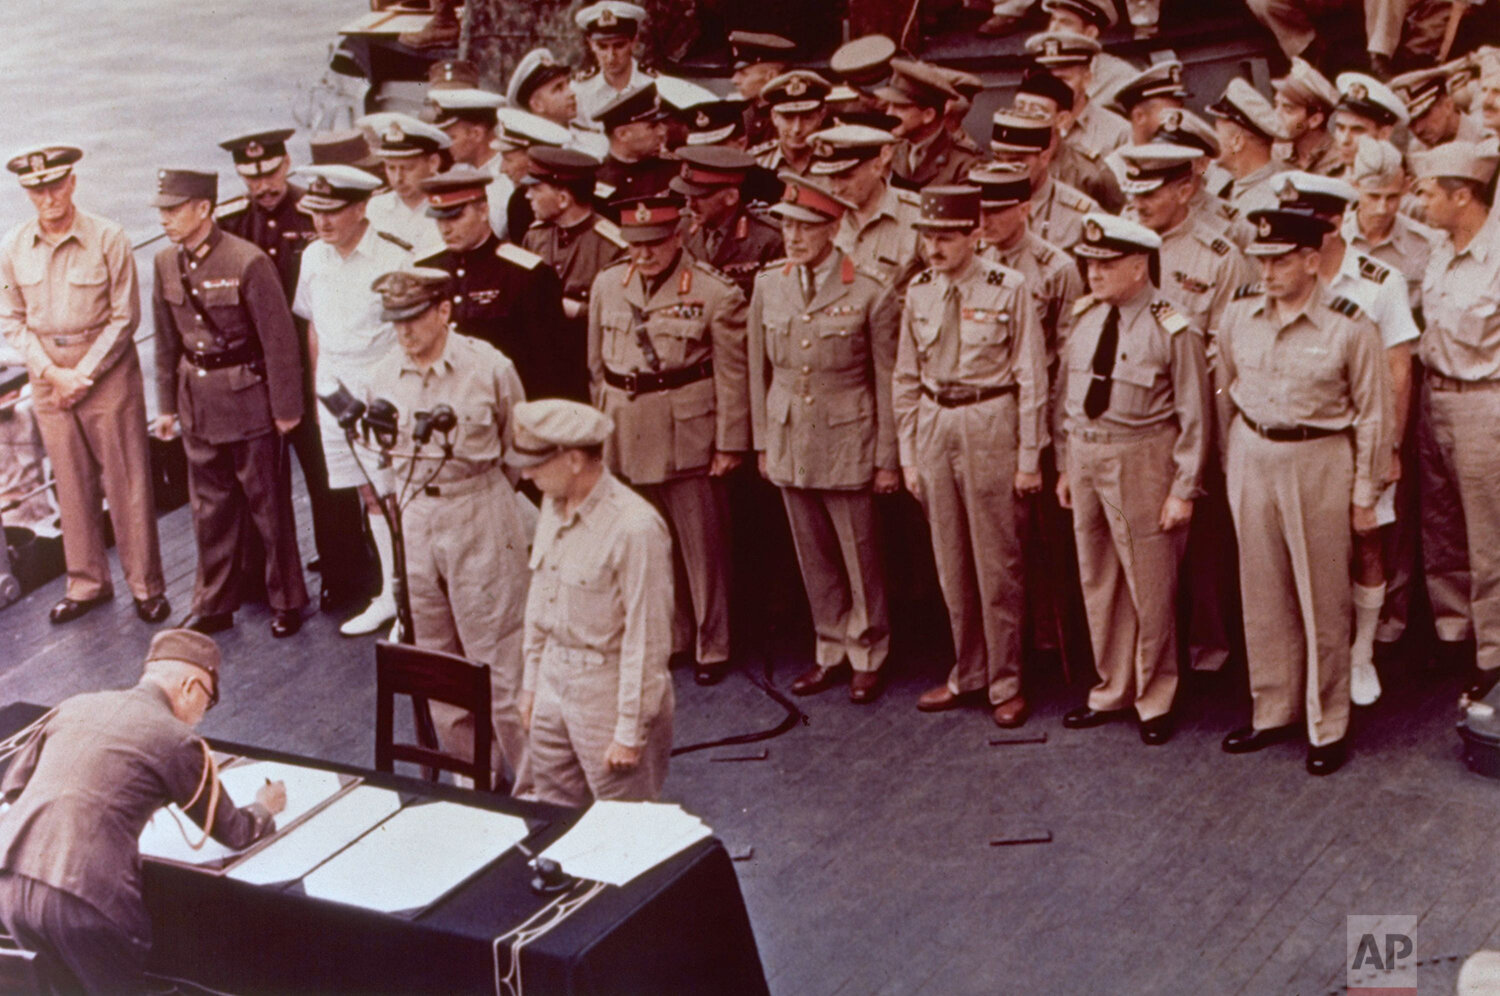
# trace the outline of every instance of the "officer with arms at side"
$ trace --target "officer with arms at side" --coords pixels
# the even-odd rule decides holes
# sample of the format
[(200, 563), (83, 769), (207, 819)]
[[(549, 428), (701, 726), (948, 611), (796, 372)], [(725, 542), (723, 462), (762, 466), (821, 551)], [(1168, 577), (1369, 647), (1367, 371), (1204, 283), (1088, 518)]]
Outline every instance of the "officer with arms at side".
[(622, 95), (652, 82), (653, 76), (640, 68), (634, 54), (639, 29), (648, 14), (641, 6), (621, 0), (599, 0), (578, 10), (574, 18), (596, 63), (594, 70), (572, 81), (579, 117), (587, 121), (596, 119), (598, 112)]
[(685, 146), (676, 153), (683, 164), (681, 174), (670, 182), (670, 189), (685, 196), (687, 221), (684, 245), (688, 252), (733, 278), (747, 297), (751, 294), (757, 272), (766, 264), (781, 257), (784, 247), (779, 229), (747, 204), (743, 186), (751, 169), (757, 167), (753, 158), (739, 150), (717, 146), (697, 147)]
[(285, 785), (267, 782), (248, 806), (236, 807), (218, 783), (209, 748), (193, 731), (219, 699), (221, 657), (212, 639), (191, 630), (160, 631), (152, 640), (141, 679), (134, 688), (83, 694), (67, 699), (46, 716), (11, 761), (0, 784), (0, 794), (10, 808), (0, 815), (0, 920), (16, 943), (38, 955), (36, 964), (48, 992), (141, 993), (148, 991), (144, 972), (151, 943), (150, 921), (143, 900), (138, 838), (153, 813), (174, 803), (218, 842), (240, 850), (274, 830), (273, 816), (286, 808)]

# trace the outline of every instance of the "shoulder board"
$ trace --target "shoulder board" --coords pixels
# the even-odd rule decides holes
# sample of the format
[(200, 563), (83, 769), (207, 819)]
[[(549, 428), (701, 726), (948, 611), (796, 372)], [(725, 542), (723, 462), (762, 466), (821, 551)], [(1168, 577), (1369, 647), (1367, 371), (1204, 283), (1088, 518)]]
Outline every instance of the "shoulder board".
[(1359, 316), (1361, 313), (1359, 306), (1354, 301), (1341, 296), (1333, 298), (1328, 305), (1330, 309), (1351, 318)]
[(935, 271), (931, 269), (924, 269), (912, 281), (913, 284), (926, 284), (933, 280)]
[(1087, 195), (1080, 192), (1063, 189), (1058, 190), (1058, 200), (1067, 206), (1077, 210), (1086, 212), (1095, 210), (1096, 205)]
[(542, 229), (550, 226), (552, 223), (539, 219), (535, 219), (528, 225), (528, 231)]
[(1150, 304), (1150, 310), (1153, 316), (1161, 327), (1170, 334), (1175, 334), (1185, 330), (1189, 324), (1168, 300), (1160, 299)]
[(618, 189), (613, 185), (602, 181), (596, 181), (594, 193), (597, 198), (602, 201), (607, 201), (611, 199)]
[(1073, 317), (1079, 317), (1095, 305), (1098, 301), (1092, 294), (1086, 294), (1076, 299), (1072, 306), (1072, 313)]
[(1033, 248), (1033, 256), (1039, 263), (1044, 265), (1051, 264), (1054, 259), (1057, 258), (1057, 253), (1053, 248), (1045, 245), (1035, 245)]
[(533, 269), (544, 261), (542, 257), (510, 242), (503, 242), (497, 248), (495, 253), (497, 257), (504, 259), (528, 270)]
[(733, 284), (736, 282), (729, 275), (708, 263), (700, 259), (694, 259), (696, 267), (728, 284)]
[(1225, 201), (1219, 200), (1219, 214), (1227, 220), (1236, 220), (1240, 214), (1239, 208)]
[(1242, 285), (1234, 292), (1233, 299), (1236, 300), (1257, 296), (1263, 292), (1262, 284), (1256, 283)]
[(1216, 254), (1220, 256), (1224, 256), (1230, 253), (1232, 247), (1228, 241), (1221, 237), (1215, 237), (1209, 244), (1210, 249)]
[(1005, 282), (1005, 271), (998, 269), (992, 269), (987, 271), (986, 276), (986, 283), (995, 286), (1002, 286)]
[(247, 212), (249, 208), (249, 201), (239, 201), (220, 205), (214, 212), (214, 218), (221, 220)]
[(619, 226), (605, 218), (601, 217), (594, 222), (593, 230), (602, 237), (611, 243), (622, 249), (627, 248), (628, 244), (621, 236)]
[(412, 251), (414, 246), (405, 240), (391, 233), (379, 230), (377, 230), (376, 235), (381, 238), (386, 240), (391, 243), (406, 251)]
[(768, 153), (776, 147), (778, 139), (770, 139), (747, 150), (747, 154), (757, 157)]
[(1360, 276), (1375, 283), (1383, 283), (1390, 273), (1389, 268), (1368, 256), (1360, 255), (1358, 260)]
[(920, 207), (920, 196), (918, 192), (907, 190), (903, 188), (892, 188), (896, 190), (897, 200), (913, 207)]

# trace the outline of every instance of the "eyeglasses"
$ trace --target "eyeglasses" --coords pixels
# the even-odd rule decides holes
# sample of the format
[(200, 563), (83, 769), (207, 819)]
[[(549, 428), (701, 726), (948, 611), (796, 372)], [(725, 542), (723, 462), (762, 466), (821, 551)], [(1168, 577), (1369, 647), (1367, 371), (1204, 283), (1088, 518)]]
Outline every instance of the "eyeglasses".
[(192, 678), (189, 683), (200, 685), (203, 689), (209, 701), (207, 709), (211, 709), (217, 705), (219, 701), (216, 682), (212, 685), (198, 678)]

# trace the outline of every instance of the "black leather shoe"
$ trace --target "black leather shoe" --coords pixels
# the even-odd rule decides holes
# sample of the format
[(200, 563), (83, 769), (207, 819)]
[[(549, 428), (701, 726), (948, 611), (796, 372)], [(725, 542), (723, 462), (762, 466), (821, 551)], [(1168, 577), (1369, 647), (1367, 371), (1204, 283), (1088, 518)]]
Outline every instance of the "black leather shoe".
[(1172, 736), (1174, 729), (1172, 715), (1168, 713), (1141, 721), (1139, 728), (1140, 738), (1144, 744), (1153, 746), (1165, 744)]
[(319, 607), (322, 612), (332, 614), (339, 614), (344, 613), (355, 606), (356, 599), (353, 592), (336, 586), (325, 584), (320, 591), (319, 602)]
[(53, 606), (49, 614), (49, 619), (52, 624), (57, 625), (63, 624), (74, 620), (96, 607), (112, 600), (112, 594), (103, 594), (93, 599), (85, 600), (75, 600), (65, 597)]
[(136, 599), (135, 603), (137, 615), (142, 621), (152, 624), (160, 623), (166, 620), (171, 610), (169, 602), (164, 595), (158, 595), (145, 599)]
[(694, 661), (693, 671), (695, 683), (701, 686), (710, 686), (715, 685), (722, 681), (728, 672), (728, 661), (708, 663)]
[(270, 625), (270, 630), (273, 637), (278, 639), (292, 636), (300, 630), (302, 623), (302, 616), (300, 610), (289, 609), (276, 611)]
[(1074, 729), (1085, 729), (1100, 726), (1124, 717), (1124, 710), (1095, 710), (1085, 705), (1068, 711), (1062, 718), (1062, 723), (1065, 728)]
[(193, 613), (183, 622), (182, 627), (205, 634), (212, 634), (232, 628), (234, 624), (233, 613)]
[(1323, 746), (1310, 746), (1305, 767), (1309, 774), (1317, 776), (1332, 774), (1341, 768), (1347, 759), (1347, 751), (1346, 740), (1342, 739)]
[(1483, 698), (1491, 692), (1500, 679), (1500, 669), (1485, 670), (1476, 668), (1472, 674), (1470, 682), (1466, 688), (1464, 694), (1470, 701), (1476, 701)]
[(1295, 726), (1288, 725), (1281, 727), (1262, 730), (1247, 726), (1236, 730), (1227, 735), (1222, 742), (1222, 748), (1226, 753), (1239, 754), (1255, 752), (1288, 739), (1295, 733)]

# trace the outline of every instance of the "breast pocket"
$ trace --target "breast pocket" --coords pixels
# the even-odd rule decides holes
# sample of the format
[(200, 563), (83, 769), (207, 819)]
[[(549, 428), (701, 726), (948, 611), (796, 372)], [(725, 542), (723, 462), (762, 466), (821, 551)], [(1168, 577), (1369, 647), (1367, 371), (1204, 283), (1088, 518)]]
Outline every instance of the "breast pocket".
[(1459, 313), (1453, 335), (1461, 342), (1472, 347), (1482, 347), (1494, 337), (1494, 333), (1500, 326), (1500, 289), (1485, 288)]
[(456, 452), (461, 456), (482, 457), (498, 454), (499, 440), (494, 410), (485, 408), (462, 411), (458, 413), (457, 447)]
[(79, 261), (70, 267), (67, 274), (67, 282), (74, 287), (102, 289), (108, 280), (108, 272), (101, 261)]
[(976, 310), (970, 315), (966, 315), (961, 324), (961, 340), (965, 352), (973, 356), (979, 372), (987, 372), (994, 367), (1004, 364), (1008, 360), (1011, 349), (1013, 320), (1009, 311)]
[(713, 383), (710, 379), (671, 392), (671, 410), (673, 422), (673, 466), (678, 471), (695, 469), (707, 465), (714, 451), (716, 423), (715, 414), (715, 397)]
[(697, 360), (700, 353), (704, 352), (702, 342), (705, 338), (703, 324), (697, 320), (674, 318), (655, 318), (650, 325), (652, 341), (664, 369), (679, 368)]
[(1117, 361), (1113, 374), (1114, 383), (1109, 406), (1124, 416), (1142, 417), (1150, 414), (1154, 391), (1158, 376), (1157, 368), (1145, 364), (1121, 360)]
[(611, 573), (602, 560), (590, 560), (580, 564), (559, 565), (559, 592), (563, 603), (565, 626), (574, 639), (568, 642), (599, 650), (607, 649), (617, 638), (622, 625), (621, 614), (615, 600), (616, 590)]

